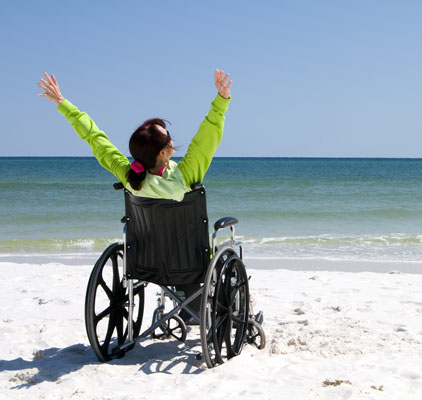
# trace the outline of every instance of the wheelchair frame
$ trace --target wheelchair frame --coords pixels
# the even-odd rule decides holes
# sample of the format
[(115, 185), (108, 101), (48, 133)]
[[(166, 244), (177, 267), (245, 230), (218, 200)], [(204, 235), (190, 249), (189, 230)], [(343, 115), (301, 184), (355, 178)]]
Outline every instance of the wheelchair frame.
[[(214, 231), (212, 237), (211, 257), (202, 286), (187, 298), (182, 298), (172, 285), (157, 284), (161, 289), (153, 315), (151, 326), (140, 333), (143, 316), (144, 300), (144, 289), (151, 282), (128, 277), (126, 222), (123, 231), (123, 243), (114, 243), (106, 249), (95, 265), (88, 284), (85, 308), (85, 320), (88, 337), (98, 359), (103, 362), (113, 358), (121, 358), (138, 342), (150, 335), (155, 338), (167, 338), (172, 336), (184, 342), (186, 336), (186, 324), (177, 314), (184, 309), (195, 321), (199, 322), (202, 352), (197, 358), (204, 358), (207, 366), (211, 368), (239, 354), (245, 343), (250, 343), (261, 349), (265, 347), (265, 334), (259, 320), (254, 315), (249, 293), (248, 277), (243, 262), (243, 244), (236, 241), (235, 231), (236, 217), (223, 217), (214, 224)], [(97, 290), (101, 285), (109, 299), (109, 306), (98, 315), (95, 310)], [(109, 259), (112, 259), (113, 280), (112, 289), (106, 288), (102, 276), (103, 270)], [(109, 318), (107, 333), (102, 345), (98, 339), (97, 324), (105, 317)], [(230, 240), (218, 244), (218, 232), (225, 228), (230, 228)], [(188, 305), (202, 295), (199, 314)], [(117, 346), (108, 351), (114, 328), (117, 332)], [(165, 297), (172, 300), (174, 307), (165, 313)], [(120, 279), (117, 266), (119, 257), (123, 258), (122, 278)], [(135, 297), (139, 297), (138, 314), (134, 315), (135, 305)], [(197, 185), (192, 190), (202, 190), (201, 195), (205, 193), (202, 185)], [(123, 185), (115, 183), (115, 189), (121, 189)], [(123, 331), (124, 319), (127, 319), (127, 328)], [(155, 334), (158, 329), (162, 334)], [(175, 327), (170, 326), (175, 323)]]

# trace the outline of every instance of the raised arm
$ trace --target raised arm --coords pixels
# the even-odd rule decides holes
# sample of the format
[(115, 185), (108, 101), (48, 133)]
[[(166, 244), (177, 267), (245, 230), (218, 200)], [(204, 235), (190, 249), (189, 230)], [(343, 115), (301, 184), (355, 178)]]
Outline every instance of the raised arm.
[(100, 165), (112, 173), (126, 186), (127, 181), (126, 174), (130, 167), (129, 161), (110, 141), (104, 132), (100, 130), (87, 114), (78, 110), (78, 109), (62, 96), (58, 83), (54, 75), (49, 76), (47, 73), (44, 73), (45, 79), (40, 79), (38, 86), (46, 92), (37, 94), (42, 97), (46, 97), (53, 102), (58, 105), (58, 111), (63, 114), (73, 127), (80, 138), (86, 141), (91, 147), (93, 153)]
[(227, 110), (231, 97), (230, 87), (233, 81), (227, 82), (229, 74), (224, 75), (224, 72), (217, 69), (214, 74), (214, 81), (218, 94), (212, 103), (211, 108), (199, 128), (197, 133), (192, 140), (188, 148), (187, 152), (178, 165), (188, 187), (194, 183), (201, 183), (211, 163), (214, 154), (217, 149), (222, 137), (225, 119), (224, 115)]

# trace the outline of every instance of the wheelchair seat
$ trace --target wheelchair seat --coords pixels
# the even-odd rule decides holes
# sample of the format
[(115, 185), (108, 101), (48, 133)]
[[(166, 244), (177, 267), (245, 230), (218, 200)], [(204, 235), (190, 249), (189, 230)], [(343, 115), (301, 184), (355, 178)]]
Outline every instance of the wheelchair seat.
[[(236, 241), (234, 225), (238, 222), (234, 217), (223, 217), (215, 223), (212, 244), (210, 248), (205, 188), (196, 184), (192, 191), (187, 193), (181, 202), (171, 200), (144, 198), (132, 195), (128, 190), (124, 189), (125, 207), (123, 242), (114, 243), (105, 250), (94, 266), (88, 284), (85, 302), (85, 321), (88, 338), (98, 359), (103, 362), (123, 356), (139, 342), (150, 335), (154, 338), (164, 339), (173, 337), (184, 342), (187, 332), (185, 322), (178, 314), (182, 309), (199, 323), (202, 354), (207, 366), (211, 368), (239, 354), (246, 343), (254, 344), (259, 350), (265, 346), (265, 335), (261, 325), (255, 318), (250, 300), (248, 278), (242, 259), (242, 244)], [(145, 288), (149, 284), (157, 284), (161, 289), (151, 326), (141, 333), (144, 312)], [(231, 232), (230, 239), (222, 244), (217, 242), (217, 232), (228, 227)], [(186, 296), (182, 296), (176, 287), (196, 284), (198, 289)], [(199, 313), (189, 305), (201, 295)], [(165, 309), (166, 297), (172, 301), (174, 307), (169, 311)]]

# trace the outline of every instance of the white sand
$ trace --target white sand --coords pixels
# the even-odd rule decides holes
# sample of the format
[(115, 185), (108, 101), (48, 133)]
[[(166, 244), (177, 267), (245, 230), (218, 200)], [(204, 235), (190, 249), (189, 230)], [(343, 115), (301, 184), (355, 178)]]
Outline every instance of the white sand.
[[(192, 329), (185, 344), (172, 340), (161, 341), (148, 339), (141, 342), (123, 358), (104, 364), (98, 362), (86, 337), (84, 321), (84, 297), (91, 266), (52, 264), (37, 265), (2, 262), (0, 266), (0, 399), (221, 399), (227, 396), (234, 399), (395, 399), (406, 400), (422, 398), (422, 275), (400, 273), (291, 271), (282, 269), (248, 271), (252, 275), (251, 286), (259, 308), (264, 310), (267, 347), (262, 351), (246, 346), (240, 356), (209, 371), (194, 356), (201, 350), (196, 326)], [(155, 305), (154, 289), (147, 304), (150, 311)]]

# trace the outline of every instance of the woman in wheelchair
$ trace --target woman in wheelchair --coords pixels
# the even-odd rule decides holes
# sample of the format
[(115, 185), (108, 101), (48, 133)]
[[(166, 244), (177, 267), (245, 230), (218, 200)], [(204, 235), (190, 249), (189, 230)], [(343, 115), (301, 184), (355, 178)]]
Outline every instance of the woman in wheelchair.
[[(130, 162), (110, 141), (86, 113), (82, 112), (63, 97), (55, 76), (45, 73), (38, 86), (45, 92), (39, 94), (58, 105), (58, 110), (71, 124), (80, 138), (88, 143), (100, 165), (114, 174), (124, 187), (126, 209), (124, 242), (109, 246), (95, 265), (88, 284), (85, 313), (88, 337), (99, 360), (103, 361), (122, 356), (134, 346), (136, 336), (138, 341), (160, 329), (164, 337), (173, 336), (183, 340), (186, 336), (185, 320), (192, 319), (199, 322), (203, 356), (208, 366), (212, 367), (240, 353), (244, 343), (249, 342), (262, 349), (265, 344), (265, 336), (261, 326), (254, 316), (249, 299), (248, 279), (242, 259), (242, 246), (235, 242), (234, 231), (235, 218), (225, 217), (216, 222), (211, 253), (209, 253), (208, 218), (206, 214), (205, 191), (201, 184), (222, 137), (225, 116), (231, 97), (229, 75), (217, 69), (214, 74), (214, 83), (218, 91), (209, 111), (192, 140), (185, 155), (178, 164), (171, 159), (174, 152), (173, 142), (164, 120), (157, 118), (146, 120), (132, 135), (128, 145), (134, 161)], [(148, 282), (159, 284), (162, 289), (151, 327), (140, 335), (144, 304), (144, 289)], [(227, 227), (231, 230), (231, 240), (221, 245), (216, 243), (217, 230)], [(171, 312), (164, 313), (164, 297), (171, 297), (175, 306)], [(98, 312), (101, 292), (105, 297), (103, 310)], [(107, 274), (111, 274), (110, 283), (105, 282)], [(239, 245), (240, 257), (233, 249)]]

